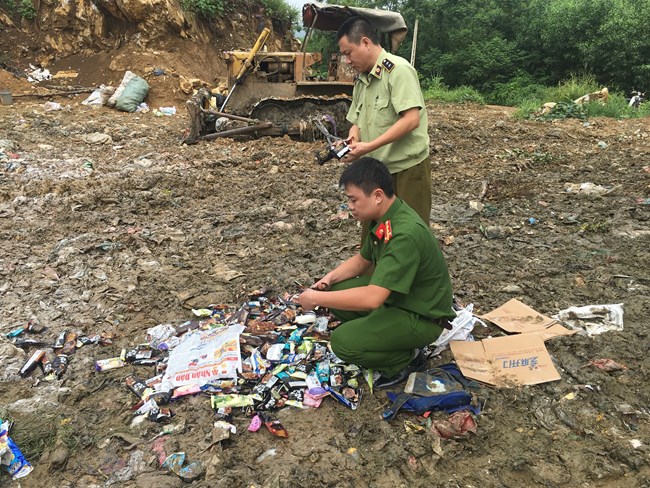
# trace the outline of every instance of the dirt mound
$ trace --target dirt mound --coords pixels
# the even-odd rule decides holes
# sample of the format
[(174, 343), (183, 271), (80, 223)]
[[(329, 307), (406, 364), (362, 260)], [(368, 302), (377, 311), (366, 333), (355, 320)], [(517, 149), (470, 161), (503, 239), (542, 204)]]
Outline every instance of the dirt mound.
[[(139, 0), (128, 2), (82, 0), (78, 2), (39, 2), (37, 18), (34, 22), (12, 20), (0, 9), (0, 58), (4, 67), (16, 73), (26, 73), (31, 65), (47, 68), (53, 75), (62, 71), (73, 71), (77, 76), (52, 79), (39, 84), (41, 88), (73, 87), (96, 87), (102, 84), (117, 86), (127, 69), (146, 78), (152, 88), (147, 101), (152, 107), (182, 104), (189, 96), (180, 90), (181, 77), (201, 80), (211, 87), (218, 86), (226, 78), (225, 63), (220, 55), (222, 51), (235, 48), (251, 48), (257, 37), (258, 19), (250, 15), (248, 3), (240, 6), (245, 13), (229, 13), (210, 22), (182, 11), (177, 2), (166, 0)], [(273, 50), (292, 50), (292, 39), (287, 27), (267, 19), (267, 24), (277, 27), (267, 44)], [(2, 81), (10, 89), (25, 93), (26, 87), (2, 75)], [(156, 70), (162, 70), (165, 74), (157, 77), (152, 74)]]

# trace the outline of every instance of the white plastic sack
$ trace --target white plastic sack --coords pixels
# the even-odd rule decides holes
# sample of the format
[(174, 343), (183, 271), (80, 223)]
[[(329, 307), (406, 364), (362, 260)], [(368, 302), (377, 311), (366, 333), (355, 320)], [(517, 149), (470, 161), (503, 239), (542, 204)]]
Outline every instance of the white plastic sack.
[(115, 88), (111, 86), (107, 86), (102, 84), (99, 88), (92, 92), (88, 98), (81, 102), (84, 105), (106, 105), (111, 96), (115, 93)]
[(618, 304), (596, 305), (592, 305), (580, 307), (570, 307), (559, 312), (554, 318), (562, 322), (572, 329), (584, 332), (591, 336), (600, 334), (609, 331), (622, 331), (624, 327), (623, 322), (623, 303)]
[(446, 349), (452, 340), (459, 341), (474, 341), (471, 333), (478, 322), (486, 328), (486, 324), (473, 315), (473, 304), (469, 304), (463, 309), (456, 311), (456, 317), (451, 323), (452, 329), (444, 329), (436, 341), (431, 345), (436, 347), (431, 356), (436, 356)]

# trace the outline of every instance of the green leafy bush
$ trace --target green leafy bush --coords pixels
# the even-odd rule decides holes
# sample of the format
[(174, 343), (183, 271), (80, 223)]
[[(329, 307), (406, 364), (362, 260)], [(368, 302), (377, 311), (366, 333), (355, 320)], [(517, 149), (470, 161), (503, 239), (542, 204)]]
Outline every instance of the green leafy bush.
[(560, 120), (570, 118), (576, 118), (582, 120), (587, 119), (587, 111), (585, 106), (577, 104), (571, 101), (572, 102), (560, 102), (551, 110), (547, 114), (537, 115), (534, 117), (543, 120)]
[(219, 15), (223, 15), (226, 9), (226, 0), (180, 0), (181, 7), (186, 11), (191, 12), (208, 19), (215, 17)]
[(497, 83), (487, 96), (488, 101), (491, 103), (508, 106), (518, 106), (529, 100), (535, 101), (544, 99), (548, 88), (538, 83), (527, 73), (522, 73), (505, 83)]
[(4, 9), (11, 14), (18, 15), (23, 18), (29, 20), (35, 19), (37, 12), (32, 0), (0, 0), (0, 6), (4, 8)]
[(283, 0), (259, 0), (260, 4), (265, 8), (269, 16), (283, 22), (286, 22), (294, 26), (297, 25), (299, 14), (299, 10), (288, 4)]

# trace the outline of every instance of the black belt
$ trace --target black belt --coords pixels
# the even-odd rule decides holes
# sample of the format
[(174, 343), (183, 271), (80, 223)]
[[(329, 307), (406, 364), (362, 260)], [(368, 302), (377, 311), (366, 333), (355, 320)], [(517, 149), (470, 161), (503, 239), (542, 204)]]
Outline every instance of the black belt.
[(452, 326), (451, 322), (453, 321), (453, 317), (450, 321), (450, 319), (446, 317), (441, 317), (443, 318), (431, 319), (433, 323), (439, 326), (444, 329), (451, 330)]

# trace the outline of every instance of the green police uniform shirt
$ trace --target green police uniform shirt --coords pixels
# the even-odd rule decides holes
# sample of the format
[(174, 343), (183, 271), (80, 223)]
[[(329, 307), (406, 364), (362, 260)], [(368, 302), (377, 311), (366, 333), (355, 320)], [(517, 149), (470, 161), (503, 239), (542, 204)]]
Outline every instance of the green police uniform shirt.
[(426, 318), (435, 319), (446, 317), (455, 317), (452, 307), (452, 288), (447, 265), (437, 240), (419, 216), (406, 204), (397, 197), (380, 222), (371, 222), (371, 231), (360, 251), (361, 256), (375, 265), (375, 270), (369, 284), (389, 289), (391, 293), (385, 304), (389, 306), (394, 306), (417, 313)]
[(420, 109), (420, 125), (400, 139), (372, 151), (367, 155), (383, 162), (392, 174), (405, 170), (422, 162), (429, 154), (428, 118), (416, 71), (405, 59), (382, 50), (371, 72), (359, 74), (354, 86), (352, 103), (346, 119), (359, 127), (361, 141), (370, 142), (386, 132), (400, 117), (400, 112), (416, 107)]

